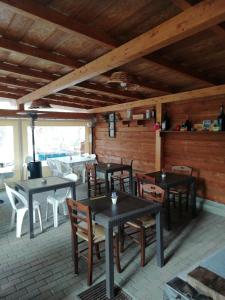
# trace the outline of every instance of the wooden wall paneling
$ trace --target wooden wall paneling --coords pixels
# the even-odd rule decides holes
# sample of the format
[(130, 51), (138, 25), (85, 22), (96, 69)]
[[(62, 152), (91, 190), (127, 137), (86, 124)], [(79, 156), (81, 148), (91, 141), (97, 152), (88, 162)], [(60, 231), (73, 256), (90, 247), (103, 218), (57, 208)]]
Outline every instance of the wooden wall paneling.
[[(172, 165), (188, 165), (194, 168), (194, 174), (198, 179), (198, 195), (204, 198), (220, 202), (225, 204), (225, 136), (225, 132), (176, 132), (174, 133), (165, 133), (163, 136), (163, 140), (165, 144), (164, 148), (164, 167), (170, 169)], [(204, 120), (215, 120), (219, 114), (219, 109), (222, 102), (225, 107), (225, 98), (221, 99), (215, 99), (212, 101), (204, 99), (197, 101), (193, 101), (167, 104), (167, 110), (172, 122), (172, 127), (174, 127), (187, 119), (188, 116), (193, 123), (200, 123)]]
[[(108, 124), (99, 114), (97, 117), (98, 122), (94, 130), (95, 153), (97, 154), (99, 161), (106, 162), (120, 162), (121, 157), (124, 158), (133, 159), (134, 160), (133, 164), (134, 172), (137, 171), (147, 172), (155, 170), (155, 132), (153, 128), (153, 121), (147, 121), (145, 126), (141, 126), (136, 124), (136, 122), (131, 122), (129, 127), (123, 124), (121, 120), (116, 122), (116, 138), (108, 138)], [(126, 117), (126, 112), (120, 112), (121, 117), (124, 118)], [(140, 109), (139, 111), (134, 113), (140, 113)], [(141, 111), (144, 113), (144, 110)]]

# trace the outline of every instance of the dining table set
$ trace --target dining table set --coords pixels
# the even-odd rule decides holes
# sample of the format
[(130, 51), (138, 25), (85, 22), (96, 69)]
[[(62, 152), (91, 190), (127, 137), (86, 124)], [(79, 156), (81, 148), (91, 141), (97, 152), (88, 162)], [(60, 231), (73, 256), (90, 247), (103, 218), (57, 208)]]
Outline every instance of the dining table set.
[[(78, 200), (83, 204), (91, 208), (91, 213), (93, 221), (104, 227), (105, 235), (105, 249), (106, 253), (105, 258), (106, 294), (109, 299), (113, 298), (114, 294), (114, 273), (113, 250), (113, 243), (114, 229), (119, 228), (125, 223), (149, 214), (154, 215), (155, 219), (156, 243), (156, 250), (157, 264), (160, 268), (164, 266), (163, 228), (171, 229), (171, 218), (169, 206), (170, 204), (170, 189), (178, 186), (185, 185), (189, 187), (191, 203), (191, 211), (192, 217), (196, 217), (196, 182), (195, 177), (182, 174), (177, 174), (170, 171), (163, 175), (161, 171), (157, 172), (144, 173), (145, 175), (154, 178), (155, 184), (165, 190), (165, 201), (164, 206), (160, 203), (143, 199), (137, 196), (135, 180), (133, 173), (132, 166), (128, 165), (109, 162), (111, 163), (98, 163), (96, 166), (96, 171), (104, 174), (105, 186), (105, 193), (101, 197), (89, 198), (82, 200)], [(34, 238), (33, 217), (33, 207), (34, 195), (43, 192), (65, 188), (71, 188), (71, 198), (76, 200), (76, 191), (75, 182), (69, 179), (52, 176), (53, 177), (39, 178), (20, 181), (16, 182), (15, 189), (21, 191), (26, 195), (28, 202), (29, 224), (29, 230), (30, 238)], [(117, 201), (112, 202), (112, 194), (114, 191), (114, 186), (110, 184), (109, 177), (111, 177), (115, 172), (127, 172), (129, 180), (129, 191), (125, 192), (117, 191)]]

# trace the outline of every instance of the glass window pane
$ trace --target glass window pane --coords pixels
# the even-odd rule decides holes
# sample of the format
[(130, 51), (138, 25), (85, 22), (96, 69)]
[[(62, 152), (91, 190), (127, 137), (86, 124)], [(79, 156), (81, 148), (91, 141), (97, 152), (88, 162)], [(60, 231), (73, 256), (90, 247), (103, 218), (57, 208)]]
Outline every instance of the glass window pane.
[[(48, 158), (68, 156), (77, 154), (81, 152), (82, 145), (85, 140), (85, 126), (35, 126), (35, 141), (36, 159), (42, 160), (46, 160)], [(32, 128), (28, 127), (28, 154), (32, 156), (32, 142), (31, 129)]]
[(2, 163), (5, 165), (10, 165), (14, 163), (14, 141), (13, 130), (13, 126), (0, 126), (0, 163)]

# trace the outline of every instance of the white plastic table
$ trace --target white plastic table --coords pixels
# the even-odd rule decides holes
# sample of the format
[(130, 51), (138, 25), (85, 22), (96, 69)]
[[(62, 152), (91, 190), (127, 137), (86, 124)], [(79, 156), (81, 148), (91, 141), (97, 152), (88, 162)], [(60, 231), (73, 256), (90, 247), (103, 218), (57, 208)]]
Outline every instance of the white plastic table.
[(85, 169), (85, 164), (88, 163), (97, 163), (96, 156), (94, 155), (88, 155), (80, 156), (82, 155), (78, 155), (74, 156), (70, 156), (55, 158), (52, 159), (57, 160), (64, 163), (69, 164), (71, 168), (78, 166), (83, 166), (82, 175), (83, 179), (83, 183), (85, 183), (85, 174), (86, 176)]

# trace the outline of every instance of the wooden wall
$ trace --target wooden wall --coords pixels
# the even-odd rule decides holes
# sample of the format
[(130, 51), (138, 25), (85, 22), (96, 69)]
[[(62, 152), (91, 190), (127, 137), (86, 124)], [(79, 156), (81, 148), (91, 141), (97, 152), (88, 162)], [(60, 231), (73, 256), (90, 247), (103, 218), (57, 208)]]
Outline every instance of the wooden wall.
[[(155, 134), (152, 121), (147, 121), (145, 126), (137, 125), (133, 120), (131, 123), (129, 128), (127, 125), (122, 124), (121, 120), (116, 122), (116, 138), (108, 138), (108, 124), (101, 115), (98, 115), (97, 120), (97, 124), (94, 131), (94, 138), (95, 152), (98, 156), (98, 160), (104, 162), (120, 162), (120, 158), (126, 158), (134, 160), (133, 165), (134, 170), (144, 171), (154, 171), (155, 155)], [(126, 118), (126, 112), (120, 112), (121, 118)], [(137, 111), (133, 113), (139, 113), (142, 111)]]
[[(204, 132), (187, 132), (185, 133), (180, 132), (176, 133), (165, 133), (163, 139), (163, 162), (165, 167), (169, 168), (173, 165), (186, 165), (194, 167), (194, 173), (198, 178), (199, 185), (198, 194), (204, 198), (220, 202), (225, 203), (225, 132)], [(212, 120), (216, 119), (219, 113), (219, 108), (222, 102), (225, 106), (225, 100), (200, 100), (202, 101), (185, 102), (187, 103), (181, 102), (167, 105), (167, 110), (171, 118), (173, 127), (185, 120), (189, 117), (193, 123), (200, 123), (204, 120)]]
[[(170, 170), (172, 165), (188, 165), (194, 167), (194, 174), (198, 179), (198, 195), (208, 199), (220, 202), (225, 204), (225, 132), (212, 133), (192, 132), (165, 133), (162, 138), (163, 162), (163, 166)], [(132, 123), (130, 127), (123, 125), (121, 121), (117, 122), (117, 137), (114, 139), (108, 137), (108, 129), (106, 121), (99, 115), (97, 125), (95, 129), (95, 151), (100, 161), (107, 162), (113, 161), (115, 162), (120, 161), (120, 157), (126, 157), (134, 160), (134, 169), (141, 171), (154, 171), (155, 155), (155, 133), (153, 127), (153, 123), (148, 123), (146, 127), (138, 126)], [(167, 104), (166, 108), (172, 121), (172, 127), (182, 123), (189, 117), (193, 123), (200, 123), (204, 120), (209, 119), (213, 120), (217, 118), (221, 103), (225, 104), (225, 100), (215, 99), (213, 100), (204, 100), (188, 102), (180, 102)], [(125, 117), (125, 113), (121, 112), (121, 117)]]

